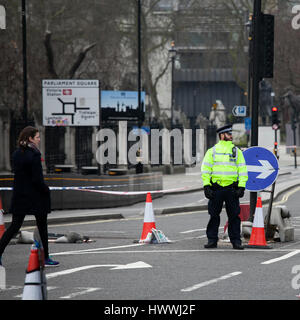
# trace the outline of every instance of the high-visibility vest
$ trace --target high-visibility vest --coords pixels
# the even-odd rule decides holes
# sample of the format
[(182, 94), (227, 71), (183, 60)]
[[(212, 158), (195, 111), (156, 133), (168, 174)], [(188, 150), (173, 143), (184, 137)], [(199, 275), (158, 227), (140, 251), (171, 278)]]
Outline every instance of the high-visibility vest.
[(233, 145), (232, 141), (228, 141), (220, 140), (215, 146), (209, 149), (206, 153), (202, 163), (201, 169), (203, 184), (203, 186), (210, 185), (212, 183), (216, 183), (223, 187), (227, 186), (237, 181), (239, 187), (245, 187), (248, 177), (247, 167), (245, 161), (242, 151)]

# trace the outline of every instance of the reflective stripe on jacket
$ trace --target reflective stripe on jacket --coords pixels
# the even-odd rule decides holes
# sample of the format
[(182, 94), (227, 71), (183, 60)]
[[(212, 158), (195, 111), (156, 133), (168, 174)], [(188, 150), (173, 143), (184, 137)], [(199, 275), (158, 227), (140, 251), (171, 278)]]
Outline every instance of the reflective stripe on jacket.
[[(238, 181), (238, 187), (245, 187), (248, 177), (247, 169), (244, 157), (242, 151), (233, 145), (232, 141), (228, 141), (220, 140), (215, 146), (209, 149), (206, 153), (202, 163), (201, 169), (203, 184), (202, 186), (211, 185), (211, 182), (216, 183), (224, 187)], [(234, 156), (233, 147), (236, 151), (235, 158)]]

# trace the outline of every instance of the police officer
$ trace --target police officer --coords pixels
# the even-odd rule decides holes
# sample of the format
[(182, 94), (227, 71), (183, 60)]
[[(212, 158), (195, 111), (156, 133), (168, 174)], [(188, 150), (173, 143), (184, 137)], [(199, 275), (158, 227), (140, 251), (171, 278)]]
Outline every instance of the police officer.
[(201, 168), (205, 197), (209, 199), (208, 206), (208, 211), (210, 218), (206, 231), (208, 242), (204, 247), (207, 248), (216, 248), (218, 240), (218, 233), (220, 222), (220, 214), (222, 210), (223, 203), (225, 202), (225, 206), (228, 217), (228, 232), (230, 240), (234, 249), (242, 250), (244, 248), (241, 243), (240, 234), (240, 223), (239, 212), (240, 214), (239, 198), (243, 197), (246, 183), (248, 179), (247, 169), (242, 151), (232, 144), (232, 125), (226, 125), (217, 130), (220, 141), (213, 147), (207, 150)]

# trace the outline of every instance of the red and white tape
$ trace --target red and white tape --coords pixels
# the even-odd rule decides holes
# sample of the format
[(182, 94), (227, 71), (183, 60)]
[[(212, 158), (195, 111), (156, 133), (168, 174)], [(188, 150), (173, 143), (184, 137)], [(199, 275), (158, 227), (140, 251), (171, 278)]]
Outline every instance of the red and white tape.
[[(96, 186), (91, 186), (89, 187), (50, 187), (50, 190), (56, 191), (61, 190), (69, 190), (80, 191), (93, 192), (106, 194), (117, 195), (135, 195), (151, 193), (169, 193), (178, 191), (182, 191), (190, 189), (189, 187), (184, 187), (171, 189), (159, 190), (139, 191), (118, 191), (100, 190), (96, 190), (94, 189), (98, 187)], [(10, 187), (0, 187), (0, 191), (10, 191), (13, 189)]]
[(169, 193), (173, 192), (180, 191), (188, 190), (190, 188), (186, 187), (182, 187), (182, 188), (169, 189), (161, 190), (139, 191), (116, 191), (100, 190), (82, 189), (80, 189), (80, 191), (84, 191), (91, 192), (107, 194), (118, 195), (137, 195), (151, 193)]

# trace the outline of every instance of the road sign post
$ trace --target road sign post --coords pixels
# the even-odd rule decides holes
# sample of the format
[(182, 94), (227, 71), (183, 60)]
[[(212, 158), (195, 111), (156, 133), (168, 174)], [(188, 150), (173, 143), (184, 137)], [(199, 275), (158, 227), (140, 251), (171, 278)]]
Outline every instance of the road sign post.
[[(272, 236), (270, 229), (270, 221), (272, 209), (273, 202), (274, 196), (275, 186), (276, 180), (272, 185), (272, 186), (269, 203), (268, 212), (266, 218), (266, 229), (265, 231), (266, 239), (270, 239)], [(275, 129), (274, 132), (275, 133), (274, 138), (274, 154), (278, 160), (278, 153), (277, 155), (278, 148), (277, 133), (277, 129)]]

